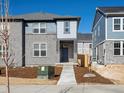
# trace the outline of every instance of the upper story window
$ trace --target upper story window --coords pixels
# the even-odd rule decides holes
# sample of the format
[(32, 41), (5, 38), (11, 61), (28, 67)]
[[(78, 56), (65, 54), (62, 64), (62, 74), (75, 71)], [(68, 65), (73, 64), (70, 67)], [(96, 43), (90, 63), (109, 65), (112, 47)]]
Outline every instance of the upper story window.
[(124, 31), (124, 18), (119, 17), (117, 18), (113, 18), (113, 31)]
[(100, 29), (101, 29), (99, 24), (98, 29), (98, 36), (100, 36)]
[(34, 44), (33, 47), (33, 56), (36, 57), (46, 57), (47, 55), (47, 44), (45, 43), (36, 43), (38, 44)]
[(114, 19), (114, 30), (121, 30), (121, 19)]
[(92, 44), (89, 44), (89, 48), (92, 48)]
[(95, 41), (96, 35), (96, 30), (94, 30), (92, 36), (93, 41)]
[(64, 32), (65, 34), (69, 34), (70, 32), (70, 22), (69, 21), (65, 21), (64, 24)]
[(123, 31), (124, 29), (124, 17), (123, 19)]
[(97, 30), (95, 30), (94, 35), (94, 40), (96, 41)]
[(42, 34), (46, 33), (46, 23), (33, 23), (33, 33), (36, 34)]

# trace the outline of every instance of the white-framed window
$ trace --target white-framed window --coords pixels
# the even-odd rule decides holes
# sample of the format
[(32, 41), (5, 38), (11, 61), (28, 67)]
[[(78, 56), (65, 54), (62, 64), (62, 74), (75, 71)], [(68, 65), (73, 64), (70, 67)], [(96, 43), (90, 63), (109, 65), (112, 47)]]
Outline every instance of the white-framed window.
[(121, 55), (121, 51), (120, 53), (121, 49), (121, 45), (120, 41), (115, 41), (114, 44), (114, 55)]
[(96, 41), (97, 30), (95, 30), (94, 39)]
[(45, 43), (37, 43), (33, 44), (33, 56), (36, 57), (46, 57), (47, 55), (47, 44)]
[(124, 29), (124, 17), (123, 19), (123, 31)]
[(124, 40), (123, 42), (123, 56), (124, 54)]
[(114, 20), (114, 30), (121, 30), (121, 19), (117, 18), (115, 19)]
[(114, 55), (118, 55), (123, 56), (124, 54), (124, 41), (114, 41)]
[(100, 29), (101, 29), (99, 24), (98, 29), (98, 36), (100, 36)]
[(0, 58), (3, 58), (5, 53), (5, 49), (3, 45), (0, 45)]
[(69, 34), (70, 32), (70, 21), (65, 21), (64, 24), (64, 34)]
[(33, 23), (33, 33), (36, 34), (42, 34), (46, 33), (46, 23), (44, 22), (40, 23)]
[(124, 18), (122, 17), (114, 17), (113, 20), (113, 31), (120, 32), (120, 31), (124, 31)]
[(89, 44), (89, 48), (92, 48), (92, 44)]

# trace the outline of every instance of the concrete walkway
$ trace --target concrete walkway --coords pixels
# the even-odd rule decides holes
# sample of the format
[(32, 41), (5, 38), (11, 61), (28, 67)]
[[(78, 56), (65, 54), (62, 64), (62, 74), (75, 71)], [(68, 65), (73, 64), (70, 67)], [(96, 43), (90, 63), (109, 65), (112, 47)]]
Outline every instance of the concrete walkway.
[[(11, 93), (124, 93), (124, 85), (79, 85), (77, 86), (78, 85), (74, 86), (62, 86), (64, 85), (60, 86), (57, 86), (53, 85), (55, 86), (47, 85), (14, 85), (10, 87), (11, 89)], [(0, 93), (6, 93), (5, 85), (0, 85)]]
[(73, 66), (73, 64), (64, 64), (63, 67), (63, 69), (59, 80), (57, 84), (58, 85), (77, 85), (77, 83), (75, 77)]

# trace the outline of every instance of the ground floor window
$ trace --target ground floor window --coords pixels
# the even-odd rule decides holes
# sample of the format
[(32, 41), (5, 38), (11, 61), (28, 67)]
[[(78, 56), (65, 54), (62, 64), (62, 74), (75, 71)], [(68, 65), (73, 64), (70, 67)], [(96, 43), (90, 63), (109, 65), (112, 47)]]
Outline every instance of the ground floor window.
[(124, 55), (124, 41), (114, 41), (114, 55)]
[(124, 54), (124, 40), (123, 42), (123, 56)]
[(33, 56), (36, 57), (46, 57), (47, 55), (47, 44), (45, 43), (35, 43), (33, 46)]
[(5, 53), (5, 47), (2, 45), (0, 45), (0, 58), (3, 58)]

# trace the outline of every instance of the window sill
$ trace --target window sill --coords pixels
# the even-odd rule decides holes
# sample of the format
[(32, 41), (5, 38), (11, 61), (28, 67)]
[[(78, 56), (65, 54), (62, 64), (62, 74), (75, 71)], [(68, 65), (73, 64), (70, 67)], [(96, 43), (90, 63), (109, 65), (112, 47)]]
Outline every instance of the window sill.
[(64, 32), (64, 34), (70, 34), (70, 32)]
[(43, 34), (43, 35), (48, 33), (32, 33), (34, 35), (42, 35)]
[(124, 30), (113, 30), (113, 32), (124, 32)]
[(112, 55), (115, 57), (124, 57), (124, 55)]

